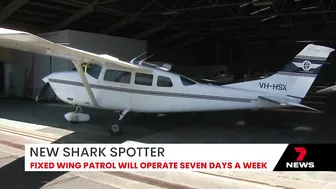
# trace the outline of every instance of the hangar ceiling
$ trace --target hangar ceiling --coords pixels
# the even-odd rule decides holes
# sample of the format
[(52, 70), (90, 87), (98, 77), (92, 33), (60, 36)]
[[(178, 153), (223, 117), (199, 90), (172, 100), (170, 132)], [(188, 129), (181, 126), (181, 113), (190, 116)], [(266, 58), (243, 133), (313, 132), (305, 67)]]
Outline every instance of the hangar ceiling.
[(312, 40), (329, 41), (335, 37), (335, 18), (336, 6), (334, 0), (81, 0), (1, 0), (0, 5), (0, 22), (3, 27), (26, 30), (32, 32), (48, 32), (57, 30), (70, 29), (149, 40), (150, 43), (185, 46), (192, 45), (206, 39), (247, 43), (253, 43), (262, 41), (273, 42), (287, 42)]

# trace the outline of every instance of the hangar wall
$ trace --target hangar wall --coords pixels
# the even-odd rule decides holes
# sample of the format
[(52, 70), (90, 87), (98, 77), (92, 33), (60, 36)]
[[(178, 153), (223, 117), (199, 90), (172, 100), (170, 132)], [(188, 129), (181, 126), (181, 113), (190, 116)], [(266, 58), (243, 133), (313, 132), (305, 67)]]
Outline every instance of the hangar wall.
[(11, 83), (9, 79), (7, 79), (11, 77), (11, 73), (13, 68), (11, 62), (12, 64), (12, 60), (13, 54), (12, 56), (13, 51), (10, 49), (4, 48), (0, 48), (0, 64), (3, 64), (3, 69), (5, 70), (1, 73), (0, 73), (2, 78), (0, 80), (2, 83), (0, 84), (4, 85), (2, 87), (2, 91), (0, 91), (0, 95), (2, 93), (8, 93), (9, 89), (10, 89)]
[[(28, 77), (32, 68), (32, 63), (34, 61), (32, 95), (36, 96), (44, 85), (42, 78), (49, 74), (51, 72), (55, 72), (71, 70), (73, 69), (73, 65), (69, 60), (53, 57), (20, 51), (8, 49), (0, 49), (0, 56), (5, 63), (6, 67), (5, 72), (6, 72), (5, 81), (6, 85), (5, 88), (5, 94), (12, 96), (17, 96), (21, 97), (25, 96), (26, 90), (26, 86), (28, 85), (29, 81)], [(100, 54), (109, 54), (117, 57), (123, 60), (130, 60), (134, 57), (146, 51), (147, 49), (147, 42), (142, 40), (137, 40), (90, 33), (69, 30), (68, 30), (54, 32), (41, 34), (40, 36), (54, 42), (61, 43), (68, 46)], [(48, 96), (49, 98), (54, 96), (53, 90), (48, 90)], [(12, 79), (9, 77), (12, 73)]]

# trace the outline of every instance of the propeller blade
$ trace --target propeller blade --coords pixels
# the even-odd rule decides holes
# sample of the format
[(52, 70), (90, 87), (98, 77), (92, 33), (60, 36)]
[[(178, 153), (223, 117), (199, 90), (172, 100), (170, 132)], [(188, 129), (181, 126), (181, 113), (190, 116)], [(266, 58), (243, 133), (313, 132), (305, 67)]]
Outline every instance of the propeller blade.
[(49, 82), (45, 84), (38, 95), (36, 96), (35, 101), (38, 102), (40, 98), (40, 96), (42, 96), (47, 90), (50, 86)]

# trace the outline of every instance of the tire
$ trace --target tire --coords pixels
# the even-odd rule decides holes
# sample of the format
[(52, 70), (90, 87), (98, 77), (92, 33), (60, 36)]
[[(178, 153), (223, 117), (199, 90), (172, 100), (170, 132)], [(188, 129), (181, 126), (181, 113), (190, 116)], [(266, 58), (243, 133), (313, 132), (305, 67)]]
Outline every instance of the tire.
[(123, 131), (123, 127), (122, 127), (120, 122), (118, 123), (114, 123), (110, 124), (109, 131), (111, 135), (120, 135)]

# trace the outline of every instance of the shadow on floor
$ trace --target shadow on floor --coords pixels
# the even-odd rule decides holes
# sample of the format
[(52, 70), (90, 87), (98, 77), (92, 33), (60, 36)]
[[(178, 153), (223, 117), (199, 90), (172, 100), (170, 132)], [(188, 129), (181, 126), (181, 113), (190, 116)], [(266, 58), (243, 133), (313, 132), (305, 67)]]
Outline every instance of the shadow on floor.
[[(8, 100), (3, 100), (0, 110), (0, 118), (8, 119), (43, 125), (47, 125), (55, 128), (71, 130), (74, 132), (63, 137), (59, 140), (71, 142), (78, 142), (75, 139), (97, 143), (120, 143), (130, 140), (148, 143), (278, 143), (276, 142), (285, 143), (291, 142), (300, 143), (312, 143), (335, 142), (334, 136), (335, 130), (333, 126), (333, 114), (315, 114), (284, 112), (266, 111), (239, 111), (219, 112), (191, 113), (171, 114), (164, 116), (160, 116), (149, 114), (141, 118), (137, 118), (131, 113), (125, 118), (124, 123), (126, 126), (124, 134), (120, 137), (110, 136), (108, 130), (107, 123), (118, 119), (118, 114), (109, 111), (90, 109), (85, 109), (85, 112), (90, 114), (92, 119), (89, 123), (71, 124), (66, 121), (63, 116), (67, 112), (73, 111), (73, 107), (60, 103), (35, 103), (30, 101)], [(20, 158), (0, 169), (0, 178), (1, 188), (8, 189), (17, 189), (21, 188), (30, 189), (37, 189), (65, 173), (66, 172), (24, 172), (24, 158)], [(41, 132), (54, 132), (47, 129), (42, 129)]]

